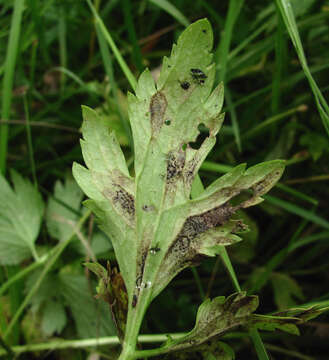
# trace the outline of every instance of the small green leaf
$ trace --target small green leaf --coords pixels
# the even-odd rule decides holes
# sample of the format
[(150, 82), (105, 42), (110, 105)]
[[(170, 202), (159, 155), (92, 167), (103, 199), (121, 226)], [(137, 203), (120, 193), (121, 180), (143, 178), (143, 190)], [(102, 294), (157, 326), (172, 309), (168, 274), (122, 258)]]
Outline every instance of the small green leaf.
[(289, 276), (285, 274), (279, 273), (274, 273), (271, 275), (271, 279), (274, 292), (274, 299), (277, 306), (279, 310), (282, 310), (290, 308), (296, 305), (296, 301), (293, 299), (295, 298), (299, 300), (303, 300), (304, 296), (302, 290), (294, 279)]
[(85, 338), (94, 337), (96, 333), (99, 336), (104, 336), (115, 335), (115, 329), (108, 306), (108, 305), (103, 302), (96, 302), (91, 293), (87, 280), (84, 276), (76, 275), (60, 274), (59, 279), (61, 289), (65, 302), (70, 308), (80, 337)]
[(22, 261), (32, 256), (37, 259), (35, 247), (35, 242), (39, 233), (44, 209), (44, 205), (40, 194), (36, 188), (27, 180), (23, 179), (18, 173), (12, 171), (11, 176), (14, 186), (14, 191), (9, 185), (3, 176), (0, 174), (0, 196), (1, 200), (0, 205), (0, 264), (5, 265), (9, 265), (18, 264)]
[(42, 330), (47, 336), (51, 336), (55, 333), (61, 333), (67, 322), (67, 319), (64, 306), (60, 303), (56, 301), (48, 301), (45, 306), (43, 312), (42, 325)]
[(317, 0), (290, 0), (296, 17), (300, 16), (305, 14), (309, 9), (316, 1)]
[[(55, 274), (48, 274), (43, 281), (37, 291), (34, 295), (31, 300), (31, 308), (33, 313), (37, 312), (49, 301), (55, 301), (61, 293), (60, 285), (58, 280), (58, 276)], [(27, 294), (40, 276), (41, 270), (36, 270), (28, 277), (25, 286), (25, 290)]]
[(71, 234), (76, 222), (79, 218), (78, 214), (80, 210), (83, 194), (82, 192), (76, 183), (71, 177), (67, 177), (64, 184), (59, 181), (56, 182), (54, 192), (54, 197), (49, 198), (46, 215), (46, 221), (49, 234), (54, 238), (60, 241), (67, 238)]
[(325, 153), (329, 153), (329, 142), (328, 137), (322, 135), (314, 132), (308, 132), (304, 134), (303, 134), (300, 139), (300, 144), (306, 146), (307, 146), (308, 150), (312, 156), (313, 160), (316, 161)]
[(280, 330), (295, 335), (299, 335), (299, 331), (296, 325), (299, 323), (299, 319), (294, 317), (278, 316), (274, 316), (262, 315), (254, 314), (251, 318), (248, 324), (249, 327), (254, 327), (261, 330), (272, 331), (276, 330)]
[(290, 334), (299, 335), (299, 331), (297, 326), (306, 322), (316, 317), (329, 310), (329, 307), (324, 308), (314, 307), (307, 308), (294, 308), (284, 311), (273, 314), (272, 316), (268, 315), (263, 315), (253, 314), (249, 320), (247, 327), (254, 327), (262, 330), (273, 331), (278, 329), (282, 331), (290, 333)]
[(257, 296), (246, 296), (245, 293), (236, 293), (225, 299), (225, 297), (218, 297), (212, 300), (208, 299), (200, 305), (197, 315), (196, 323), (194, 329), (185, 336), (176, 340), (172, 340), (170, 344), (170, 351), (176, 351), (198, 346), (215, 337), (219, 337), (239, 326), (246, 324), (249, 317), (255, 310), (258, 306), (258, 300)]
[(299, 307), (301, 308), (294, 308), (274, 314), (274, 315), (278, 316), (282, 316), (293, 317), (298, 318), (300, 322), (301, 323), (305, 322), (317, 317), (323, 313), (327, 312), (329, 311), (329, 307), (325, 307), (314, 306), (307, 308)]
[(93, 253), (97, 256), (105, 253), (113, 249), (111, 242), (111, 240), (102, 232), (98, 232), (98, 231), (93, 234), (91, 244), (91, 249)]

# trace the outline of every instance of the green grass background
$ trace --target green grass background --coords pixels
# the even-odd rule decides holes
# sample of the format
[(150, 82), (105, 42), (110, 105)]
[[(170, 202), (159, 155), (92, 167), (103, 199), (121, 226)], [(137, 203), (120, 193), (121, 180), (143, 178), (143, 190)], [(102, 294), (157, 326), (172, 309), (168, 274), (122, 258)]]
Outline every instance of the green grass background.
[[(260, 312), (267, 313), (297, 305), (310, 304), (329, 304), (328, 273), (329, 228), (328, 215), (329, 191), (328, 90), (329, 68), (329, 1), (309, 0), (246, 1), (240, 0), (211, 1), (125, 0), (92, 1), (75, 0), (1, 0), (0, 5), (0, 76), (1, 80), (0, 169), (7, 179), (12, 169), (31, 180), (48, 204), (51, 199), (71, 213), (90, 238), (96, 227), (88, 214), (54, 193), (55, 181), (66, 181), (73, 161), (82, 162), (80, 147), (81, 103), (95, 108), (105, 116), (110, 127), (115, 128), (129, 164), (133, 161), (126, 98), (127, 91), (132, 91), (141, 72), (147, 67), (157, 74), (163, 56), (169, 54), (172, 44), (187, 25), (200, 18), (206, 17), (212, 22), (215, 38), (214, 57), (217, 64), (217, 79), (225, 82), (225, 121), (216, 145), (200, 171), (203, 184), (207, 185), (230, 168), (242, 162), (252, 165), (265, 160), (280, 158), (287, 160), (287, 168), (280, 182), (261, 205), (244, 214), (251, 230), (240, 245), (228, 249), (227, 266), (232, 260), (231, 279), (219, 258), (206, 260), (200, 267), (180, 274), (152, 305), (144, 323), (143, 334), (154, 334), (186, 331), (193, 326), (196, 310), (204, 296), (228, 295), (233, 292), (232, 279), (249, 292), (260, 296)], [(68, 242), (58, 242), (44, 221), (37, 242), (41, 252), (52, 249), (48, 259), (29, 260), (14, 266), (3, 266), (0, 270), (0, 332), (2, 345), (10, 353), (19, 345), (40, 344), (47, 348), (47, 343), (56, 339), (75, 339), (114, 335), (113, 325), (101, 325), (102, 309), (91, 297), (95, 290), (93, 279), (88, 280), (83, 302), (79, 303), (82, 295), (67, 284), (68, 278), (77, 287), (86, 275), (81, 263), (88, 256), (69, 244), (75, 233), (67, 236)], [(226, 341), (234, 348), (239, 359), (328, 359), (329, 317), (324, 316), (302, 327), (300, 337), (277, 333), (261, 333), (262, 339), (254, 338), (257, 352), (246, 333), (235, 333)], [(115, 347), (88, 348), (82, 344), (76, 350), (68, 343), (68, 349), (42, 352), (34, 351), (21, 355), (21, 359), (87, 359), (91, 353), (98, 353), (101, 358), (115, 359)], [(58, 283), (58, 276), (66, 276), (58, 294), (48, 295), (65, 312), (66, 324), (59, 331), (46, 332), (57, 312), (49, 314), (46, 299), (41, 295), (45, 284)], [(115, 260), (111, 248), (99, 253), (99, 258)], [(94, 322), (91, 333), (81, 331), (89, 322)], [(157, 338), (151, 336), (148, 341), (156, 343)]]

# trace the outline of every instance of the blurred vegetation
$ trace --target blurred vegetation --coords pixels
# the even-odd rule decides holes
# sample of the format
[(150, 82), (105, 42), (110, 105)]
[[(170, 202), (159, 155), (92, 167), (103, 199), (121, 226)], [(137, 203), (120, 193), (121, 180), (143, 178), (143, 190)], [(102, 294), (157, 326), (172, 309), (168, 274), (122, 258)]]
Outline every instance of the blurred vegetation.
[[(1, 98), (0, 167), (7, 180), (0, 180), (0, 327), (1, 343), (10, 352), (11, 347), (62, 339), (80, 339), (116, 335), (107, 306), (94, 299), (95, 279), (80, 264), (87, 259), (115, 260), (110, 241), (97, 228), (92, 216), (81, 207), (82, 193), (71, 178), (72, 161), (82, 162), (80, 147), (81, 104), (88, 105), (103, 114), (110, 128), (115, 129), (129, 165), (134, 163), (125, 94), (132, 89), (101, 29), (86, 2), (77, 0), (1, 0), (0, 5), (0, 56)], [(215, 146), (199, 173), (205, 187), (232, 166), (245, 162), (249, 165), (276, 158), (287, 159), (287, 168), (280, 182), (262, 204), (242, 214), (251, 229), (242, 242), (228, 249), (240, 283), (249, 293), (260, 294), (262, 314), (303, 304), (329, 304), (328, 276), (329, 262), (326, 254), (329, 249), (329, 142), (326, 130), (326, 104), (321, 97), (328, 98), (329, 61), (329, 0), (290, 0), (310, 71), (319, 89), (312, 91), (287, 30), (291, 31), (277, 5), (288, 1), (232, 0), (228, 1), (146, 0), (95, 0), (93, 3), (126, 63), (136, 78), (146, 66), (157, 76), (162, 59), (187, 24), (205, 16), (209, 19), (215, 32), (215, 60), (217, 64), (217, 79), (225, 82), (225, 121)], [(193, 325), (197, 308), (205, 294), (209, 296), (227, 295), (233, 292), (232, 283), (219, 259), (208, 259), (194, 271), (186, 271), (179, 275), (151, 306), (143, 327), (143, 333), (151, 334), (188, 331)], [(302, 328), (300, 337), (262, 333), (263, 340), (273, 359), (328, 359), (329, 317), (324, 315)], [(20, 359), (113, 359), (117, 348), (108, 346), (91, 349), (82, 348), (28, 353)], [(247, 334), (238, 332), (228, 340), (238, 359), (258, 359)]]

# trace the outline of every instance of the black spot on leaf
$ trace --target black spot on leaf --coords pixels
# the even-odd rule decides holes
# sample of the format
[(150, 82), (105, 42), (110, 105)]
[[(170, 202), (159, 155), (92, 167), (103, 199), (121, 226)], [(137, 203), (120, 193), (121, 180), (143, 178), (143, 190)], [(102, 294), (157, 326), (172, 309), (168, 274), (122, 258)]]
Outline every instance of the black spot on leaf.
[(136, 307), (138, 299), (137, 295), (134, 294), (132, 300), (132, 306), (133, 308)]
[(116, 185), (116, 189), (113, 198), (113, 200), (116, 205), (118, 204), (121, 208), (123, 210), (127, 213), (132, 216), (135, 214), (135, 210), (134, 197), (125, 190), (119, 185)]
[(184, 81), (180, 83), (182, 89), (184, 90), (188, 90), (190, 86), (190, 83), (186, 81)]
[(152, 96), (150, 104), (150, 112), (152, 129), (152, 133), (154, 134), (158, 133), (164, 122), (164, 117), (167, 107), (167, 101), (165, 96), (162, 92), (158, 92)]
[(178, 154), (174, 153), (169, 153), (167, 159), (167, 176), (166, 174), (167, 181), (172, 181), (179, 176), (180, 176), (183, 170), (185, 163), (185, 156), (184, 152), (179, 152)]
[(200, 69), (196, 68), (192, 68), (190, 69), (191, 75), (192, 77), (195, 82), (200, 85), (204, 84), (205, 80), (207, 79), (207, 75)]

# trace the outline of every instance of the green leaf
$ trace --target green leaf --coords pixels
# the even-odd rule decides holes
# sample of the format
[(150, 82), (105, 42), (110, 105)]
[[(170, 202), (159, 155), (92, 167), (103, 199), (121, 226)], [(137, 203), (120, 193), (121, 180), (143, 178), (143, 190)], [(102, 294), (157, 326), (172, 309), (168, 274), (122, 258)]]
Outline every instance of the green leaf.
[(256, 253), (255, 248), (258, 240), (259, 232), (258, 226), (255, 220), (250, 217), (244, 210), (239, 210), (233, 218), (239, 219), (247, 226), (247, 230), (240, 235), (243, 241), (242, 241), (237, 244), (232, 245), (230, 249), (230, 256), (236, 261), (240, 263), (249, 263), (254, 257)]
[(291, 0), (292, 7), (296, 17), (303, 15), (304, 15), (315, 2), (317, 0)]
[(274, 292), (274, 299), (277, 306), (279, 310), (290, 308), (296, 305), (295, 298), (303, 301), (304, 297), (302, 290), (296, 281), (288, 275), (280, 273), (274, 273), (271, 275), (271, 279)]
[[(110, 237), (127, 290), (129, 300), (127, 336), (132, 332), (136, 335), (146, 309), (150, 303), (176, 275), (186, 267), (196, 265), (206, 256), (214, 256), (222, 251), (223, 247), (239, 241), (238, 233), (245, 229), (241, 220), (230, 218), (239, 210), (262, 202), (262, 196), (271, 189), (281, 176), (284, 168), (284, 160), (275, 160), (256, 165), (248, 169), (242, 164), (233, 169), (212, 184), (195, 198), (191, 199), (192, 185), (202, 163), (216, 142), (216, 137), (225, 116), (221, 112), (224, 96), (222, 83), (214, 87), (215, 69), (212, 59), (213, 33), (209, 22), (204, 19), (194, 23), (183, 32), (172, 49), (170, 58), (164, 58), (159, 79), (156, 84), (147, 68), (140, 76), (135, 94), (128, 94), (128, 109), (134, 142), (134, 178), (128, 171), (124, 156), (113, 131), (109, 131), (104, 119), (91, 109), (83, 106), (83, 138), (81, 145), (86, 167), (74, 163), (73, 174), (76, 180), (89, 199), (84, 204), (94, 212), (102, 230)], [(210, 134), (201, 143), (197, 140), (201, 130), (206, 128)]]
[(241, 325), (245, 325), (251, 314), (255, 311), (258, 306), (258, 300), (257, 296), (246, 296), (245, 293), (236, 293), (225, 299), (225, 297), (218, 297), (212, 300), (208, 299), (200, 305), (197, 315), (195, 327), (187, 335), (176, 340), (171, 340), (168, 344), (170, 347), (170, 351), (176, 351), (198, 346), (211, 339), (219, 337)]
[(79, 218), (78, 214), (80, 210), (83, 193), (71, 177), (67, 177), (63, 185), (60, 181), (55, 182), (54, 197), (50, 197), (47, 208), (46, 217), (46, 221), (49, 234), (54, 238), (60, 241), (67, 238), (71, 234), (75, 224)]
[(108, 307), (105, 303), (96, 301), (91, 294), (87, 280), (84, 276), (76, 275), (61, 274), (59, 279), (63, 296), (67, 305), (69, 305), (76, 325), (79, 336), (83, 338), (88, 338), (96, 336), (107, 336), (115, 334), (115, 328), (111, 318), (111, 314)]
[(294, 308), (279, 312), (274, 314), (276, 316), (294, 317), (298, 319), (300, 323), (304, 323), (305, 322), (313, 319), (324, 313), (329, 311), (329, 307), (313, 306), (312, 307), (306, 308), (301, 307), (297, 308)]
[(234, 351), (230, 346), (223, 342), (219, 341), (212, 341), (212, 344), (208, 345), (208, 344), (204, 347), (209, 349), (205, 353), (204, 359), (207, 360), (233, 360), (235, 359), (235, 355)]
[(279, 312), (272, 315), (263, 315), (253, 314), (250, 319), (247, 326), (250, 327), (254, 327), (262, 330), (273, 331), (278, 329), (282, 331), (290, 333), (290, 334), (299, 335), (299, 331), (296, 325), (300, 325), (316, 317), (329, 310), (329, 307), (321, 308), (322, 307), (314, 307), (307, 308), (295, 308), (289, 309), (285, 311)]
[[(31, 300), (31, 304), (32, 312), (35, 313), (39, 311), (48, 301), (54, 301), (58, 299), (61, 293), (60, 285), (58, 280), (58, 276), (54, 274), (48, 274), (43, 281), (37, 291), (34, 295)], [(37, 270), (32, 273), (27, 279), (25, 286), (25, 290), (27, 294), (31, 289), (40, 276), (41, 270)]]
[(276, 316), (262, 315), (254, 314), (250, 320), (248, 325), (251, 327), (256, 328), (260, 330), (272, 331), (276, 330), (280, 330), (295, 335), (299, 335), (299, 331), (296, 325), (299, 323), (299, 319), (294, 317), (287, 317), (281, 316), (283, 317)]
[(324, 136), (314, 132), (308, 132), (304, 134), (303, 134), (300, 139), (300, 144), (306, 146), (307, 146), (308, 150), (312, 156), (313, 160), (316, 161), (323, 155), (321, 154), (328, 153), (329, 151), (329, 143), (328, 138)]
[(92, 238), (91, 247), (92, 252), (97, 256), (98, 255), (103, 254), (113, 249), (111, 242), (111, 240), (102, 232), (97, 231), (93, 234)]
[(134, 223), (134, 191), (132, 179), (130, 178), (123, 154), (117, 141), (114, 132), (110, 133), (108, 128), (102, 119), (92, 110), (86, 107), (83, 107), (84, 122), (82, 127), (84, 138), (81, 142), (84, 157), (89, 170), (75, 163), (73, 167), (73, 174), (78, 183), (87, 196), (94, 200), (85, 202), (86, 206), (93, 210), (97, 217), (101, 228), (111, 239), (126, 285), (134, 283), (134, 275), (129, 266), (129, 260), (126, 256), (127, 253), (134, 253), (133, 233)]
[(29, 181), (24, 179), (17, 173), (12, 170), (11, 176), (14, 186), (14, 191), (9, 185), (3, 176), (0, 174), (0, 196), (1, 200), (0, 205), (0, 264), (5, 265), (9, 265), (18, 264), (32, 255), (36, 260), (38, 258), (35, 248), (35, 242), (38, 236), (41, 224), (44, 206), (40, 193), (37, 190)]
[(67, 323), (67, 319), (64, 306), (60, 303), (56, 301), (48, 301), (45, 306), (43, 312), (42, 325), (42, 330), (47, 336), (51, 336), (55, 333), (61, 333)]

